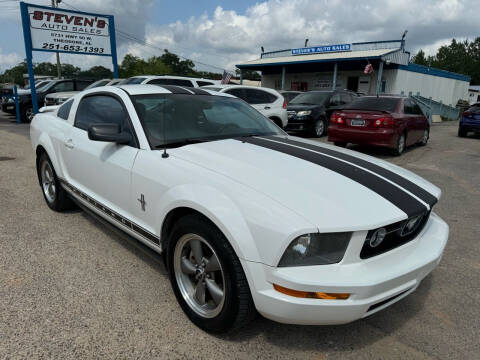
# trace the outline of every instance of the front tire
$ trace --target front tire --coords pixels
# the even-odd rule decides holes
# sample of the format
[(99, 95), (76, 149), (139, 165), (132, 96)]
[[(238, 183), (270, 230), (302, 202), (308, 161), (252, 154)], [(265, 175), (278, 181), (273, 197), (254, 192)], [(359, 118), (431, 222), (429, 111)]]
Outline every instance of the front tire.
[(429, 138), (429, 130), (428, 128), (424, 130), (424, 133), (421, 141), (420, 142), (420, 146), (426, 146), (428, 142)]
[(21, 113), (22, 122), (26, 123), (30, 123), (35, 115), (33, 111), (33, 107), (32, 105), (28, 105), (24, 107), (23, 106)]
[(317, 138), (319, 138), (323, 136), (325, 134), (326, 130), (326, 122), (324, 119), (320, 119), (315, 122), (312, 135)]
[(256, 313), (248, 284), (240, 262), (233, 249), (219, 229), (207, 220), (198, 215), (193, 214), (184, 217), (177, 221), (168, 237), (167, 252), (167, 259), (170, 281), (176, 297), (183, 310), (192, 322), (205, 331), (215, 333), (223, 333), (242, 327), (252, 320)]
[(43, 152), (38, 159), (37, 164), (37, 173), (44, 198), (47, 204), (52, 210), (60, 212), (72, 208), (73, 204), (66, 191), (61, 186), (52, 164), (47, 154)]

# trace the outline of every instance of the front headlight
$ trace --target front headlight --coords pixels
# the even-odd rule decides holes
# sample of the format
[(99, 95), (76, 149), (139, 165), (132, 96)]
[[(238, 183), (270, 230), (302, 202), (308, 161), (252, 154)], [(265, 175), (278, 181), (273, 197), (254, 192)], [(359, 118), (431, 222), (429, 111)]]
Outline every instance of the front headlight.
[(278, 265), (280, 267), (297, 266), (320, 265), (332, 264), (340, 262), (344, 255), (352, 234), (351, 232), (338, 232), (336, 233), (313, 233), (300, 236), (293, 240), (288, 247), (282, 257)]
[(300, 116), (306, 116), (310, 115), (312, 111), (311, 110), (307, 110), (305, 111), (301, 111), (297, 112), (297, 114), (295, 115)]

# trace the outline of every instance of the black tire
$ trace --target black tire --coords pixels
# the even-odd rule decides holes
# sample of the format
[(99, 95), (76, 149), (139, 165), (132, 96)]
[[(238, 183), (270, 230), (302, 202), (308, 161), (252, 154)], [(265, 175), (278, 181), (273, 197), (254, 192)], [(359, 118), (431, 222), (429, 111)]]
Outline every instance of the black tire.
[(34, 117), (30, 115), (33, 114), (33, 106), (31, 105), (27, 105), (21, 108), (21, 121), (24, 123), (30, 123), (33, 118)]
[[(206, 219), (199, 215), (191, 214), (183, 217), (176, 222), (167, 238), (167, 260), (171, 284), (178, 302), (185, 313), (192, 322), (205, 331), (213, 333), (223, 333), (238, 329), (244, 326), (256, 316), (256, 312), (251, 295), (248, 283), (239, 260), (234, 251), (220, 230)], [(221, 265), (225, 295), (223, 304), (218, 315), (209, 318), (199, 315), (185, 299), (181, 292), (176, 275), (174, 260), (176, 247), (181, 238), (193, 234), (202, 237), (215, 252)]]
[(427, 128), (424, 130), (424, 134), (421, 141), (419, 143), (420, 146), (426, 146), (428, 142), (429, 138), (429, 128)]
[(312, 130), (312, 136), (316, 138), (319, 138), (325, 135), (327, 130), (327, 123), (325, 119), (320, 119), (316, 121)]
[(341, 147), (346, 147), (347, 145), (347, 143), (345, 142), (334, 142), (334, 145)]
[[(44, 151), (37, 159), (37, 174), (42, 193), (47, 204), (52, 210), (59, 212), (65, 211), (70, 209), (74, 207), (73, 201), (69, 197), (68, 193), (64, 190), (59, 181), (53, 166), (47, 154)], [(52, 173), (53, 180), (53, 184), (55, 188), (54, 196), (48, 197), (45, 191), (42, 178), (42, 174), (43, 168), (47, 163), (50, 168)]]
[(468, 133), (468, 131), (464, 128), (460, 126), (459, 127), (458, 132), (458, 136), (461, 137), (466, 137)]
[[(396, 146), (393, 150), (393, 155), (398, 156), (400, 156), (405, 151), (406, 147), (406, 133), (402, 133), (398, 138), (396, 145)], [(403, 141), (403, 145), (402, 143)]]

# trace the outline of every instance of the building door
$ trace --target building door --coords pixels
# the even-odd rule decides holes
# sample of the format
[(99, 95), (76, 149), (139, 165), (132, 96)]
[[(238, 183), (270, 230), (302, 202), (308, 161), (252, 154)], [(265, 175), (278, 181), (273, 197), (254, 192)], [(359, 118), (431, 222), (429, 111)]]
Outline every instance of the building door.
[(355, 77), (348, 77), (347, 82), (347, 89), (352, 91), (357, 92), (358, 90), (359, 77), (357, 76)]

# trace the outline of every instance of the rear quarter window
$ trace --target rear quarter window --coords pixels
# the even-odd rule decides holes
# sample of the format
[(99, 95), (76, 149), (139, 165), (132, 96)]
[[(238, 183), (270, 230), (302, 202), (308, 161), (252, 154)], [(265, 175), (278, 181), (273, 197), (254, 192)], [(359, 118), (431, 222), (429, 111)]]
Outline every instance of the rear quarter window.
[(73, 99), (71, 100), (70, 100), (65, 103), (58, 109), (57, 116), (65, 120), (67, 120), (73, 103)]
[(201, 81), (197, 81), (197, 85), (200, 87), (203, 86), (214, 85), (214, 83), (213, 82)]

